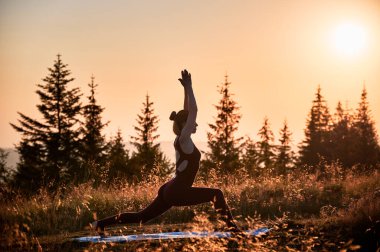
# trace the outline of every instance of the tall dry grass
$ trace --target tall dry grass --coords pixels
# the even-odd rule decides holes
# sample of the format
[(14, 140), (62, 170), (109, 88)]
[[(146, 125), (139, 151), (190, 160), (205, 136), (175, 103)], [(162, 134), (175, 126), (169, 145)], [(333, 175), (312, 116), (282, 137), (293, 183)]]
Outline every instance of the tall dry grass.
[[(317, 174), (309, 174), (299, 171), (293, 173), (286, 176), (256, 178), (250, 178), (245, 174), (240, 174), (225, 180), (215, 177), (208, 183), (197, 181), (194, 186), (204, 186), (221, 188), (227, 199), (229, 205), (240, 224), (249, 226), (249, 220), (256, 219), (264, 220), (284, 216), (294, 219), (299, 218), (325, 218), (336, 222), (349, 223), (361, 223), (365, 220), (370, 223), (380, 219), (380, 175), (377, 171), (368, 175), (342, 174), (338, 171), (339, 167), (325, 167), (330, 174), (323, 179)], [(3, 197), (0, 207), (0, 218), (2, 237), (2, 245), (20, 243), (20, 246), (29, 242), (35, 245), (38, 241), (37, 237), (56, 234), (65, 234), (86, 229), (92, 220), (127, 211), (138, 211), (145, 207), (156, 195), (158, 188), (165, 180), (158, 178), (151, 178), (149, 182), (131, 186), (126, 183), (120, 182), (95, 188), (89, 183), (65, 189), (63, 193), (52, 196), (45, 190), (39, 191), (34, 197), (26, 198), (18, 194), (7, 200)], [(208, 227), (217, 226), (216, 217), (211, 204), (204, 204), (192, 207), (174, 207), (151, 223), (163, 224), (184, 223), (188, 222), (199, 223), (198, 227)]]

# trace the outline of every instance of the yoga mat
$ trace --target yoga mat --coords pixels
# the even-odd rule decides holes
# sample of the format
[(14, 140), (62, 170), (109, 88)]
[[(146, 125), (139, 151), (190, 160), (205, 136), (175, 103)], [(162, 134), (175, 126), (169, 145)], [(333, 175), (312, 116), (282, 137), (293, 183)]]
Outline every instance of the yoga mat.
[[(77, 237), (72, 239), (77, 242), (108, 243), (123, 243), (132, 241), (153, 240), (177, 239), (182, 238), (202, 238), (206, 237), (225, 238), (231, 237), (234, 234), (230, 232), (221, 232), (223, 231), (217, 232), (208, 231), (192, 232), (187, 231), (185, 232), (167, 232), (161, 233), (141, 234), (131, 235), (109, 236), (93, 236)], [(253, 236), (257, 236), (262, 235), (267, 233), (271, 230), (265, 227), (254, 230), (249, 230), (243, 231), (246, 235)]]

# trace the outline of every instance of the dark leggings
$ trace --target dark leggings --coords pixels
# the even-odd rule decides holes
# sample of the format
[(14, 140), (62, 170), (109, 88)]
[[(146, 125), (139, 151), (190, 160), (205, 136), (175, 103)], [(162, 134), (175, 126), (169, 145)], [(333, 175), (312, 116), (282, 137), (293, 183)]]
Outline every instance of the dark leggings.
[(207, 202), (213, 202), (215, 210), (221, 215), (223, 219), (229, 227), (234, 227), (233, 218), (226, 203), (223, 193), (220, 189), (194, 187), (180, 188), (173, 186), (172, 188), (167, 188), (161, 187), (157, 197), (153, 201), (153, 202), (140, 212), (128, 212), (109, 217), (98, 221), (98, 226), (102, 228), (110, 225), (117, 224), (144, 223), (164, 213), (173, 206), (186, 206), (195, 205)]

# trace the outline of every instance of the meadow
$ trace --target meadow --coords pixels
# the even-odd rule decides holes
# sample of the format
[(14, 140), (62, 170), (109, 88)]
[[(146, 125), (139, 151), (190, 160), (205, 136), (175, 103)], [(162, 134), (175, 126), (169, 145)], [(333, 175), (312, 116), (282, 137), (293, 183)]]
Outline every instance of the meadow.
[[(1, 251), (135, 251), (315, 251), (379, 251), (380, 235), (380, 174), (377, 169), (369, 174), (341, 173), (338, 165), (327, 166), (325, 177), (318, 174), (310, 174), (298, 170), (286, 176), (272, 177), (250, 178), (244, 173), (225, 180), (211, 176), (208, 183), (197, 181), (195, 185), (222, 188), (238, 224), (244, 229), (251, 229), (266, 226), (272, 229), (270, 233), (262, 237), (244, 237), (239, 235), (229, 239), (186, 239), (167, 241), (133, 242), (126, 244), (78, 244), (71, 242), (70, 238), (93, 234), (89, 229), (89, 223), (96, 219), (126, 211), (138, 211), (148, 204), (156, 195), (158, 188), (166, 179), (155, 177), (150, 177), (146, 183), (131, 186), (121, 180), (110, 185), (104, 184), (96, 188), (90, 183), (61, 189), (59, 193), (52, 195), (45, 190), (41, 190), (33, 197), (26, 197), (3, 190), (0, 208), (1, 238)], [(144, 233), (163, 231), (206, 230), (217, 230), (223, 228), (223, 224), (219, 222), (211, 204), (203, 204), (190, 207), (174, 207), (158, 218), (144, 225), (136, 225), (118, 226), (108, 229), (109, 234), (121, 234)]]

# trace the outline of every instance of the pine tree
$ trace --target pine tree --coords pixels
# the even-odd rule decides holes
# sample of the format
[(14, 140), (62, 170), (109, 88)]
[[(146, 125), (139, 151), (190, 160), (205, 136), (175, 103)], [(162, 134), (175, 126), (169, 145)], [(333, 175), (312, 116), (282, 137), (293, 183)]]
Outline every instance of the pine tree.
[[(9, 153), (4, 150), (5, 149), (0, 148), (0, 186), (4, 186), (8, 183), (9, 177), (9, 169), (8, 169), (6, 160), (9, 154)], [(1, 193), (1, 189), (0, 191)]]
[(37, 192), (40, 188), (49, 184), (47, 180), (46, 171), (46, 166), (44, 156), (45, 156), (41, 142), (36, 136), (30, 135), (26, 136), (24, 134), (23, 138), (20, 142), (16, 147), (20, 157), (16, 167), (16, 171), (14, 177), (10, 183), (12, 187), (21, 191), (26, 194), (32, 194)]
[(341, 102), (339, 100), (333, 119), (333, 123), (330, 136), (331, 147), (331, 157), (333, 161), (337, 161), (345, 168), (351, 167), (356, 163), (354, 154), (355, 150), (355, 141), (354, 143), (355, 136), (355, 132), (352, 126), (353, 122), (353, 119), (346, 108), (346, 111), (342, 106)]
[[(42, 122), (33, 119), (19, 112), (21, 118), (19, 121), (20, 125), (11, 124), (14, 129), (22, 134), (22, 139), (17, 148), (20, 155), (16, 179), (25, 179), (30, 181), (16, 181), (17, 185), (30, 185), (30, 189), (35, 189), (44, 186), (50, 186), (54, 189), (59, 183), (63, 183), (74, 180), (77, 175), (79, 167), (79, 121), (78, 117), (81, 109), (80, 98), (81, 94), (79, 88), (68, 89), (68, 85), (75, 79), (69, 77), (71, 73), (67, 68), (67, 65), (62, 63), (60, 55), (58, 55), (53, 67), (48, 69), (50, 73), (43, 80), (45, 84), (38, 84), (38, 89), (36, 92), (39, 96), (41, 103), (37, 107), (43, 118)], [(29, 190), (29, 186), (25, 187)]]
[(96, 87), (98, 86), (94, 81), (94, 76), (92, 76), (91, 81), (88, 85), (90, 88), (90, 94), (88, 97), (88, 104), (83, 107), (83, 114), (85, 121), (83, 126), (81, 130), (83, 136), (82, 143), (82, 149), (81, 153), (83, 165), (82, 166), (82, 176), (78, 179), (84, 182), (88, 180), (97, 176), (97, 171), (101, 170), (105, 163), (105, 152), (107, 147), (104, 135), (102, 135), (102, 131), (109, 123), (102, 123), (102, 119), (101, 115), (104, 110), (105, 109), (98, 105), (95, 96)]
[(368, 166), (372, 166), (380, 162), (380, 148), (378, 144), (378, 138), (374, 124), (370, 114), (369, 104), (367, 100), (367, 92), (364, 86), (361, 96), (361, 99), (358, 107), (353, 126), (356, 132), (356, 137), (355, 144), (356, 148), (355, 153), (356, 160), (358, 163), (368, 167)]
[(117, 178), (126, 178), (129, 182), (133, 181), (137, 174), (137, 171), (132, 170), (133, 167), (129, 165), (129, 154), (125, 146), (124, 141), (122, 137), (120, 129), (118, 129), (116, 136), (110, 142), (109, 147), (109, 151), (107, 157), (109, 170), (108, 171), (108, 179), (110, 183)]
[(132, 139), (131, 143), (135, 146), (136, 150), (132, 155), (132, 162), (140, 167), (141, 174), (140, 174), (139, 178), (143, 179), (142, 178), (153, 174), (161, 176), (166, 176), (170, 172), (172, 167), (170, 163), (166, 157), (160, 149), (160, 144), (154, 142), (158, 139), (159, 135), (156, 135), (158, 127), (158, 117), (154, 115), (153, 102), (149, 101), (149, 96), (147, 93), (145, 102), (143, 104), (143, 108), (138, 116), (137, 120), (138, 126), (133, 127), (138, 135), (130, 137)]
[(243, 150), (243, 154), (241, 160), (242, 165), (246, 170), (249, 176), (253, 178), (258, 176), (260, 175), (260, 171), (258, 168), (258, 155), (256, 145), (253, 140), (249, 137), (247, 137), (242, 146)]
[(265, 116), (263, 125), (258, 134), (260, 138), (260, 142), (259, 140), (257, 144), (258, 146), (258, 160), (259, 166), (263, 169), (265, 169), (263, 174), (271, 174), (273, 169), (273, 165), (275, 156), (274, 149), (274, 135), (270, 128), (269, 120)]
[(225, 82), (219, 88), (219, 92), (222, 96), (218, 105), (215, 105), (217, 112), (217, 117), (214, 124), (208, 124), (212, 131), (207, 133), (209, 152), (205, 154), (205, 159), (202, 163), (206, 170), (211, 169), (215, 169), (217, 173), (223, 174), (232, 174), (241, 168), (240, 155), (240, 142), (242, 138), (235, 138), (234, 133), (238, 130), (238, 126), (241, 116), (238, 112), (239, 108), (236, 102), (232, 99), (232, 95), (230, 92), (230, 82), (228, 82), (228, 76), (225, 76)]
[(294, 159), (294, 153), (291, 148), (290, 143), (291, 145), (291, 133), (288, 127), (287, 122), (285, 119), (283, 126), (283, 127), (280, 131), (280, 137), (279, 141), (280, 143), (277, 148), (276, 164), (275, 165), (277, 173), (277, 174), (281, 175), (285, 175), (288, 171), (288, 170), (292, 168)]
[(320, 85), (318, 87), (315, 100), (313, 100), (312, 106), (307, 123), (307, 126), (305, 130), (305, 139), (300, 147), (300, 163), (304, 165), (308, 165), (312, 167), (320, 163), (321, 159), (322, 158), (330, 160), (329, 151), (330, 148), (329, 143), (330, 117), (329, 111), (325, 101), (322, 95)]

